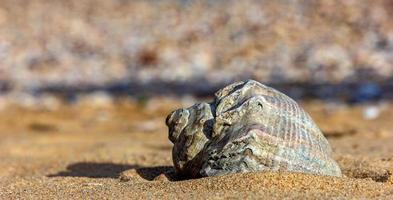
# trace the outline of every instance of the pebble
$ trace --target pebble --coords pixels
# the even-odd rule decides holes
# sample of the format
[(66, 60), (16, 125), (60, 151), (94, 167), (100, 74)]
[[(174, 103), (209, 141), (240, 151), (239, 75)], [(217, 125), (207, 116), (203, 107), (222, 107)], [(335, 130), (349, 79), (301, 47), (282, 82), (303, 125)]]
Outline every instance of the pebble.
[(379, 107), (375, 105), (370, 105), (372, 106), (366, 106), (363, 110), (363, 118), (367, 120), (373, 120), (378, 118), (380, 114), (381, 111)]

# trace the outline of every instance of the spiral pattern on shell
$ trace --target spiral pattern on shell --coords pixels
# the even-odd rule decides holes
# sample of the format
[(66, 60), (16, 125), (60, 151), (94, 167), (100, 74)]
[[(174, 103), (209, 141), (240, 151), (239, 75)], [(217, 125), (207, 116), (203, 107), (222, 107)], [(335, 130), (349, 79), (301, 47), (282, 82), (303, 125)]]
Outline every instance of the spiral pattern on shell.
[(185, 109), (179, 109), (168, 115), (166, 123), (169, 128), (169, 138), (174, 144), (172, 155), (174, 164), (177, 172), (186, 176), (194, 177), (223, 175), (230, 173), (257, 171), (285, 171), (318, 174), (318, 175), (341, 176), (341, 170), (332, 157), (332, 151), (328, 142), (310, 116), (292, 99), (278, 91), (253, 80), (243, 82), (237, 82), (222, 89), (215, 94), (215, 101), (211, 103), (199, 103)]

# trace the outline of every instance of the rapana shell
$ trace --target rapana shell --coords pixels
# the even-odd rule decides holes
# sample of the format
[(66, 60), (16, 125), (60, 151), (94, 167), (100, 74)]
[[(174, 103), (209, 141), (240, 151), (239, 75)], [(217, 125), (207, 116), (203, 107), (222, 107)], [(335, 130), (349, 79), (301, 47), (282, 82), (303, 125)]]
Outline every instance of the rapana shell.
[(341, 171), (338, 165), (331, 157), (332, 151), (328, 142), (310, 116), (292, 99), (278, 91), (253, 80), (232, 84), (222, 89), (215, 94), (215, 101), (211, 103), (200, 103), (185, 109), (179, 109), (171, 113), (167, 118), (166, 122), (169, 129), (169, 138), (174, 144), (172, 155), (174, 164), (178, 173), (190, 177), (213, 176), (231, 173), (258, 171), (284, 171), (308, 173), (332, 176), (341, 176)]

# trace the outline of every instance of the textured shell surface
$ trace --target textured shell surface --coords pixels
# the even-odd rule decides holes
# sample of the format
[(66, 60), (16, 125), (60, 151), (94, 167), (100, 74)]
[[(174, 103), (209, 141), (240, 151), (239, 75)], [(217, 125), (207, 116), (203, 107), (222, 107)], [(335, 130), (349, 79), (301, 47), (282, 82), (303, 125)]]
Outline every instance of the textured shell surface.
[(166, 122), (169, 129), (169, 138), (173, 143), (172, 158), (177, 172), (183, 175), (191, 177), (214, 176), (232, 173), (256, 171), (285, 171), (307, 173), (332, 176), (341, 176), (341, 170), (332, 157), (332, 151), (328, 142), (320, 130), (307, 113), (293, 100), (284, 94), (272, 88), (252, 80), (234, 83), (216, 92), (214, 103), (199, 103), (185, 109), (179, 109), (168, 115)]

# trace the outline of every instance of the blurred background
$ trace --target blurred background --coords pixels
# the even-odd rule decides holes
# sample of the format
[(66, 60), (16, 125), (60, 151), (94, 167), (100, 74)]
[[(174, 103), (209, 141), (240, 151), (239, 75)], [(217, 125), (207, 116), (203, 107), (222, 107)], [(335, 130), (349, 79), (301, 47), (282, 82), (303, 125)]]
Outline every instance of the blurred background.
[[(96, 199), (107, 199), (111, 194), (118, 199), (124, 194), (155, 193), (165, 187), (164, 182), (151, 181), (174, 172), (171, 155), (172, 145), (167, 137), (166, 116), (175, 109), (190, 106), (197, 102), (211, 100), (215, 91), (235, 81), (253, 79), (278, 89), (298, 101), (320, 128), (332, 147), (334, 155), (345, 175), (350, 178), (363, 179), (372, 185), (367, 187), (349, 182), (352, 190), (332, 182), (334, 196), (340, 193), (337, 188), (343, 191), (376, 192), (381, 185), (371, 181), (393, 183), (393, 50), (393, 0), (157, 0), (0, 0), (0, 189), (0, 199), (30, 199), (36, 194), (36, 199), (63, 198), (75, 199), (74, 194), (80, 194), (82, 199), (87, 195), (101, 195)], [(190, 190), (198, 197), (204, 193), (209, 199), (214, 192), (203, 193), (187, 185), (187, 190), (175, 187), (160, 192), (174, 191), (182, 193)], [(123, 178), (132, 179), (131, 184), (118, 184), (123, 172)], [(321, 195), (312, 192), (311, 196), (328, 197), (316, 184)], [(301, 194), (309, 188), (299, 184)], [(202, 188), (218, 190), (209, 184)], [(315, 181), (311, 180), (304, 185), (314, 185)], [(220, 199), (226, 191), (219, 191)], [(358, 199), (372, 198), (361, 195)], [(386, 194), (392, 194), (391, 186)], [(272, 192), (277, 195), (286, 192)]]
[(132, 0), (0, 0), (0, 88), (2, 101), (31, 101), (51, 95), (64, 97), (68, 101), (74, 101), (81, 94), (99, 93), (100, 97), (126, 96), (144, 99), (159, 96), (208, 96), (221, 87), (234, 81), (246, 79), (254, 79), (278, 88), (296, 99), (312, 98), (356, 102), (391, 98), (393, 94), (393, 2), (389, 0), (286, 0), (274, 1), (258, 0), (230, 1), (168, 0), (163, 1), (151, 0), (144, 1)]

